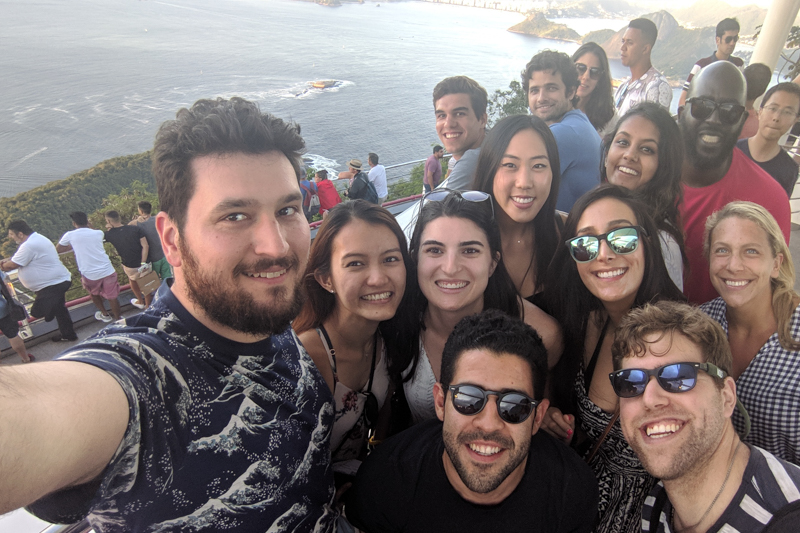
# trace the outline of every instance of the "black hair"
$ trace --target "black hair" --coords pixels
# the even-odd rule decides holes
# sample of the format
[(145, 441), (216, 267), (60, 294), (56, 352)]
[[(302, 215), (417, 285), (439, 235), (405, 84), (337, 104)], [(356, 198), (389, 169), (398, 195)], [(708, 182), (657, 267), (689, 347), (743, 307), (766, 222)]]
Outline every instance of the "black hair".
[(495, 177), (510, 142), (517, 133), (526, 130), (532, 130), (541, 137), (545, 145), (552, 174), (550, 193), (535, 218), (531, 221), (534, 231), (535, 248), (531, 250), (531, 260), (535, 282), (534, 294), (543, 287), (547, 268), (557, 248), (559, 239), (555, 208), (560, 186), (560, 163), (558, 150), (554, 136), (545, 122), (535, 115), (515, 115), (501, 119), (488, 133), (481, 147), (472, 188), (490, 194), (496, 210), (500, 208), (495, 199), (493, 189)]
[(86, 213), (79, 211), (68, 213), (70, 218), (77, 226), (82, 227), (88, 226), (88, 218)]
[(800, 98), (800, 85), (793, 82), (782, 82), (770, 88), (766, 93), (764, 97), (761, 102), (761, 108), (763, 108), (775, 92), (781, 91), (790, 93), (799, 98)]
[(716, 27), (716, 37), (720, 38), (724, 36), (725, 32), (730, 31), (736, 31), (737, 33), (740, 31), (740, 27), (739, 23), (736, 18), (725, 18), (718, 23)]
[(437, 144), (433, 148), (433, 152), (434, 154), (439, 151), (442, 150), (443, 150), (443, 148), (442, 146)]
[(321, 181), (322, 180), (327, 180), (328, 178), (328, 174), (327, 170), (324, 169), (316, 171), (315, 176), (319, 177)]
[(433, 91), (433, 104), (435, 109), (436, 102), (443, 97), (450, 94), (467, 94), (470, 98), (473, 112), (479, 120), (487, 114), (486, 109), (487, 109), (488, 93), (484, 88), (471, 78), (464, 76), (453, 76), (445, 79), (439, 82), (435, 87)]
[(418, 256), (424, 229), (432, 221), (442, 217), (462, 218), (473, 222), (486, 234), (490, 253), (493, 258), (499, 257), (493, 273), (489, 278), (484, 294), (484, 309), (497, 309), (513, 316), (520, 316), (523, 303), (514, 284), (502, 261), (502, 248), (499, 230), (493, 218), (491, 208), (488, 202), (473, 202), (464, 200), (452, 192), (444, 200), (427, 202), (422, 208), (412, 235), (409, 248), (412, 274), (405, 291), (409, 296), (409, 312), (406, 320), (398, 320), (392, 336), (393, 342), (387, 342), (387, 349), (396, 351), (390, 358), (389, 372), (395, 380), (411, 365), (411, 372), (406, 376), (406, 380), (413, 376), (419, 357), (419, 334), (425, 328), (424, 315), (429, 303), (419, 287), (417, 275)]
[(152, 210), (152, 206), (150, 202), (144, 201), (140, 201), (137, 205), (143, 214), (151, 214)]
[(21, 233), (26, 236), (31, 235), (33, 231), (25, 220), (11, 220), (7, 226), (7, 230), (16, 233)]
[(746, 101), (753, 101), (763, 94), (767, 87), (772, 77), (772, 69), (766, 65), (761, 63), (754, 63), (746, 67), (743, 72), (745, 79), (747, 88)]
[[(551, 385), (551, 395), (554, 404), (567, 413), (578, 413), (574, 391), (574, 383), (582, 362), (585, 349), (585, 339), (591, 314), (603, 310), (603, 303), (586, 288), (579, 274), (576, 263), (571, 256), (567, 246), (563, 243), (558, 249), (548, 271), (546, 296), (547, 308), (561, 325), (566, 334), (563, 354), (553, 370)], [(576, 237), (580, 220), (585, 210), (595, 202), (608, 198), (617, 200), (628, 206), (634, 213), (637, 224), (644, 229), (645, 234), (639, 236), (644, 254), (644, 269), (642, 281), (635, 296), (633, 307), (638, 307), (648, 302), (667, 300), (685, 301), (685, 297), (670, 278), (662, 255), (658, 230), (649, 213), (651, 209), (636, 199), (629, 190), (613, 185), (605, 184), (583, 195), (574, 205), (566, 221), (562, 235), (562, 243)], [(597, 324), (598, 329), (602, 327), (602, 321)]]
[(228, 99), (218, 98), (197, 100), (190, 109), (183, 108), (178, 111), (175, 119), (162, 124), (156, 136), (152, 157), (152, 170), (157, 184), (160, 207), (176, 224), (180, 231), (185, 223), (188, 204), (194, 192), (194, 180), (191, 164), (194, 159), (204, 156), (239, 153), (259, 155), (278, 150), (290, 161), (299, 183), (302, 174), (300, 156), (305, 149), (299, 126), (287, 123), (272, 115), (261, 112), (257, 104), (238, 97)]
[(615, 112), (609, 62), (606, 53), (602, 47), (594, 42), (588, 42), (580, 46), (572, 56), (573, 63), (586, 54), (590, 53), (597, 57), (600, 63), (601, 72), (595, 88), (589, 96), (587, 102), (583, 105), (585, 113), (594, 127), (599, 130), (611, 120)]
[(682, 165), (684, 157), (684, 144), (680, 129), (666, 108), (654, 102), (643, 102), (632, 108), (618, 121), (613, 132), (605, 137), (603, 144), (603, 160), (601, 164), (601, 182), (607, 182), (605, 163), (609, 150), (621, 126), (632, 117), (641, 116), (653, 124), (659, 132), (658, 153), (658, 165), (654, 175), (649, 181), (634, 191), (633, 195), (650, 208), (650, 213), (657, 227), (671, 235), (679, 246), (686, 266), (685, 243), (679, 211), (679, 207), (683, 200), (683, 190), (681, 182)]
[(376, 165), (379, 163), (379, 157), (377, 154), (373, 153), (369, 153), (368, 155), (368, 159), (371, 164)]
[(510, 355), (517, 356), (528, 364), (531, 370), (534, 399), (541, 400), (544, 396), (547, 377), (547, 353), (540, 336), (533, 328), (516, 317), (512, 317), (498, 310), (489, 309), (480, 313), (463, 318), (459, 321), (446, 341), (442, 355), (440, 382), (445, 391), (452, 381), (460, 355), (469, 350), (485, 350), (495, 355)]
[(630, 21), (628, 27), (634, 29), (640, 30), (646, 43), (650, 44), (651, 48), (655, 45), (658, 35), (658, 31), (654, 22), (645, 18), (638, 18)]
[[(579, 84), (577, 71), (574, 64), (568, 55), (562, 52), (550, 50), (543, 50), (533, 56), (521, 73), (521, 80), (524, 92), (527, 98), (530, 80), (534, 72), (545, 71), (558, 72), (565, 87), (565, 94), (569, 94), (572, 91), (576, 90)], [(577, 104), (578, 98), (576, 93), (570, 101), (573, 107)]]

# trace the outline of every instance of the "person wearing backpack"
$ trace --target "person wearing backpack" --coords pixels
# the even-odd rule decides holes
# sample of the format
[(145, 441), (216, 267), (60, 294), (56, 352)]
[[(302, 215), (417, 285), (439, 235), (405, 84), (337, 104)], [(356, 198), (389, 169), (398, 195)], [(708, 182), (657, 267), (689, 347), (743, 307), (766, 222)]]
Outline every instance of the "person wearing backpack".
[(356, 172), (350, 187), (348, 190), (347, 195), (351, 200), (362, 199), (374, 204), (378, 204), (378, 195), (374, 185), (369, 180), (366, 174), (361, 171), (361, 162), (357, 160), (351, 160), (350, 165)]
[(303, 199), (303, 211), (306, 218), (310, 223), (313, 216), (319, 213), (320, 209), (320, 199), (318, 195), (318, 191), (316, 185), (307, 178), (300, 180), (300, 186)]

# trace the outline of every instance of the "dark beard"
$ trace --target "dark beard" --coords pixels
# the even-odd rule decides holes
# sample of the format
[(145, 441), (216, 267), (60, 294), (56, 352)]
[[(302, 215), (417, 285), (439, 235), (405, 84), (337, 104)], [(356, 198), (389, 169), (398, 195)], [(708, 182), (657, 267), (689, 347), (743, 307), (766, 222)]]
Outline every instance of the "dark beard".
[(693, 166), (700, 170), (709, 170), (718, 169), (724, 166), (724, 164), (732, 158), (732, 154), (738, 140), (738, 134), (723, 139), (720, 151), (716, 156), (710, 157), (701, 156), (697, 151), (698, 134), (696, 129), (692, 129), (690, 133), (686, 134), (687, 128), (683, 128), (686, 155)]
[[(285, 331), (302, 307), (305, 297), (300, 283), (295, 283), (292, 292), (286, 287), (277, 287), (271, 290), (273, 301), (269, 304), (262, 304), (255, 301), (251, 293), (241, 289), (226, 293), (221, 279), (208, 276), (200, 270), (198, 261), (182, 240), (178, 240), (183, 263), (183, 273), (189, 299), (203, 311), (213, 321), (239, 332), (255, 336), (272, 335)], [(238, 265), (232, 274), (234, 278), (244, 271), (261, 271), (274, 266), (285, 268), (299, 268), (299, 261), (294, 257), (277, 260), (261, 260), (252, 265)]]
[[(495, 433), (487, 434), (480, 432), (474, 432), (467, 434), (456, 435), (443, 429), (443, 438), (447, 454), (456, 471), (464, 484), (470, 491), (480, 494), (486, 494), (497, 489), (514, 470), (527, 458), (528, 454), (530, 441), (526, 441), (519, 449), (515, 449), (513, 440)], [(472, 469), (461, 461), (458, 451), (460, 447), (472, 440), (482, 440), (494, 442), (506, 449), (506, 453), (510, 455), (509, 460), (502, 469), (490, 475), (483, 472), (479, 466), (471, 465)]]

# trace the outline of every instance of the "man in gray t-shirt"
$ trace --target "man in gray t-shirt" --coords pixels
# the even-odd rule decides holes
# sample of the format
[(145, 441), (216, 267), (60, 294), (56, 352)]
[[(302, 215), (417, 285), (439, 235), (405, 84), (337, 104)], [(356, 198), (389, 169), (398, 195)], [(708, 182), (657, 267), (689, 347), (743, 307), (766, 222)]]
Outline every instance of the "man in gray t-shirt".
[(137, 225), (143, 230), (149, 246), (148, 262), (152, 264), (152, 268), (162, 280), (172, 277), (172, 270), (170, 265), (166, 260), (155, 224), (155, 218), (151, 216), (152, 206), (148, 201), (139, 201), (138, 206), (139, 216), (131, 221), (129, 225)]

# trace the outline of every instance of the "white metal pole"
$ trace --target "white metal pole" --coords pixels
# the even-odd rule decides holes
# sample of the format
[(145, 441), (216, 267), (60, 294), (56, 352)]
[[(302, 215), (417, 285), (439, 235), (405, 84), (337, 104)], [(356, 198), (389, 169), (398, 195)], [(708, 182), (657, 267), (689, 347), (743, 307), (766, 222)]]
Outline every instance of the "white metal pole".
[(779, 56), (784, 47), (786, 39), (800, 8), (800, 0), (772, 0), (755, 47), (750, 63), (762, 63), (775, 70)]

